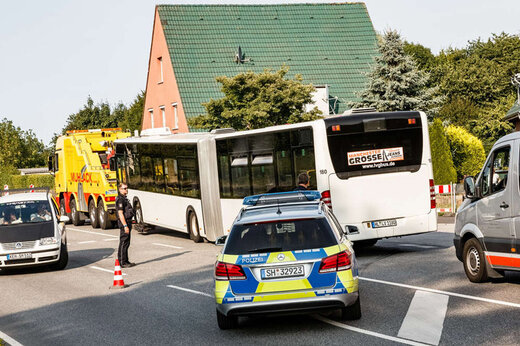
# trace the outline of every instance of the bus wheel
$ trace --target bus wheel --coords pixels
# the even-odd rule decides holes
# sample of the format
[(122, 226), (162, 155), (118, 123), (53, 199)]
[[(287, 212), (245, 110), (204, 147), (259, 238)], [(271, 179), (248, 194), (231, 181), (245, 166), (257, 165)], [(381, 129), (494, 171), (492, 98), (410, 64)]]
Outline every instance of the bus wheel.
[(92, 228), (98, 228), (100, 227), (99, 222), (99, 218), (98, 211), (95, 205), (94, 200), (91, 200), (89, 204), (89, 216), (91, 223)]
[(84, 220), (81, 219), (80, 213), (77, 209), (77, 207), (75, 199), (71, 199), (70, 204), (71, 216), (72, 222), (74, 226), (80, 226), (84, 224)]
[(471, 238), (464, 244), (463, 253), (463, 261), (465, 272), (469, 280), (476, 283), (486, 281), (488, 277), (486, 267), (486, 261), (479, 241), (475, 238)]
[(202, 241), (202, 238), (199, 231), (199, 226), (197, 216), (195, 212), (196, 211), (191, 210), (188, 215), (188, 231), (190, 235), (190, 239), (197, 243)]
[(378, 239), (365, 239), (367, 240), (354, 241), (354, 246), (360, 249), (361, 249), (373, 246), (377, 243)]
[(101, 200), (99, 201), (97, 211), (98, 211), (99, 223), (100, 226), (102, 230), (110, 229), (112, 225), (112, 223), (109, 218), (108, 212), (104, 209), (104, 204)]
[(69, 218), (69, 222), (68, 220), (67, 224), (70, 224), (70, 219), (71, 219), (70, 215), (66, 213), (65, 205), (65, 201), (62, 197), (62, 199), (60, 199), (60, 204), (59, 208), (60, 212), (60, 216), (68, 216)]

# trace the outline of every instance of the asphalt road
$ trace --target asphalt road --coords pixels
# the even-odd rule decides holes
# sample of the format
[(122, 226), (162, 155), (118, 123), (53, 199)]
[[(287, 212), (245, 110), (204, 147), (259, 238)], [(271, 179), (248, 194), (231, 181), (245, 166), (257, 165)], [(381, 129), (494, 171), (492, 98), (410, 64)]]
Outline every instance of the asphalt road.
[(0, 339), (3, 332), (23, 345), (176, 344), (281, 344), (382, 345), (399, 343), (420, 344), (518, 344), (520, 337), (520, 273), (508, 273), (504, 279), (482, 284), (471, 284), (464, 275), (462, 264), (456, 259), (452, 242), (452, 224), (440, 224), (441, 232), (379, 241), (375, 247), (357, 253), (360, 269), (360, 289), (363, 318), (354, 322), (339, 321), (337, 314), (250, 318), (242, 318), (238, 329), (221, 332), (216, 323), (213, 289), (213, 265), (219, 248), (209, 243), (195, 244), (183, 234), (161, 230), (148, 235), (132, 234), (130, 257), (138, 266), (123, 270), (125, 283), (130, 286), (122, 290), (108, 289), (112, 284), (118, 230), (101, 231), (85, 226), (68, 228), (69, 264), (65, 271), (53, 272), (42, 268), (0, 273)]

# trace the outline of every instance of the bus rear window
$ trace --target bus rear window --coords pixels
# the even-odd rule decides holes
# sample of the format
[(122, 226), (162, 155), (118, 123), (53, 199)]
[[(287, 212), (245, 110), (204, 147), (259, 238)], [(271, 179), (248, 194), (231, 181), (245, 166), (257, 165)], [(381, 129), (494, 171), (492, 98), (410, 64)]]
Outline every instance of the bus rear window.
[(353, 176), (402, 171), (417, 171), (420, 167), (422, 159), (423, 142), (421, 118), (419, 112), (402, 112), (398, 113), (379, 113), (347, 116), (339, 118), (326, 119), (329, 151), (334, 168), (339, 178), (345, 179)]

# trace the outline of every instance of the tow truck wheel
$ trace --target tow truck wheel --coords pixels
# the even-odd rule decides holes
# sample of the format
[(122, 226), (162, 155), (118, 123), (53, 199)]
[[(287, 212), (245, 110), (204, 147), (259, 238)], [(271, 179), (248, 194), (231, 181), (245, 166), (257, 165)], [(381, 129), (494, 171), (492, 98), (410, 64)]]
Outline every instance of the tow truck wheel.
[(486, 267), (486, 260), (483, 253), (482, 248), (479, 241), (475, 238), (471, 238), (464, 244), (463, 253), (463, 259), (464, 269), (467, 276), (470, 281), (477, 283), (481, 282), (486, 281), (488, 277)]
[(361, 317), (361, 311), (360, 300), (359, 295), (355, 303), (351, 305), (341, 309), (341, 316), (343, 320), (359, 320)]
[(71, 199), (70, 204), (71, 216), (72, 222), (74, 226), (79, 226), (83, 225), (85, 221), (81, 219), (80, 214), (80, 213), (77, 209), (77, 207), (75, 199)]
[(196, 243), (202, 242), (202, 238), (200, 234), (199, 226), (197, 216), (194, 210), (191, 210), (188, 215), (188, 231), (190, 235), (190, 238)]
[(237, 326), (238, 322), (238, 318), (235, 316), (226, 316), (218, 311), (216, 311), (217, 317), (217, 321), (219, 328), (223, 330), (235, 328)]
[(60, 200), (59, 208), (61, 217), (62, 216), (67, 216), (69, 217), (69, 221), (65, 224), (70, 224), (70, 214), (69, 216), (66, 212), (65, 205), (65, 201), (62, 197)]
[(89, 207), (89, 217), (91, 222), (91, 226), (94, 228), (98, 228), (100, 227), (99, 222), (99, 218), (98, 211), (95, 205), (94, 200), (90, 200)]
[(98, 204), (98, 214), (99, 224), (102, 230), (110, 229), (112, 225), (112, 222), (110, 221), (108, 212), (104, 209), (104, 204), (101, 200)]

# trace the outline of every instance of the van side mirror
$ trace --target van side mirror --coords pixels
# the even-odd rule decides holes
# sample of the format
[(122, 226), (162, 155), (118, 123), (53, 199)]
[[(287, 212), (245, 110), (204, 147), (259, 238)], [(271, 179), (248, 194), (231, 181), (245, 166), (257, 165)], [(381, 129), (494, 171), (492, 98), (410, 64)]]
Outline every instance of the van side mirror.
[(227, 239), (228, 236), (226, 235), (225, 235), (218, 237), (216, 240), (215, 245), (220, 246), (221, 246), (225, 245), (225, 243)]
[(114, 156), (113, 156), (109, 158), (109, 169), (112, 171), (116, 171), (117, 167), (116, 157)]
[(465, 197), (469, 199), (471, 199), (476, 198), (477, 194), (474, 177), (473, 176), (469, 176), (464, 179), (464, 185)]

